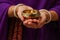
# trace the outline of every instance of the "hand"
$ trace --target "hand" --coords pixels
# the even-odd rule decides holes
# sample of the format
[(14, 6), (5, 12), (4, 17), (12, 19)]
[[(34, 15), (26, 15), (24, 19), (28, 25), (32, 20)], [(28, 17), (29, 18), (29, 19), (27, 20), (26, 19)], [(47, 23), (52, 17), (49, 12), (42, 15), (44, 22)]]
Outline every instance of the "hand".
[(44, 24), (45, 26), (46, 17), (45, 13), (47, 12), (42, 12), (40, 11), (41, 16), (37, 19), (29, 19), (24, 21), (23, 23), (26, 27), (31, 28), (39, 28), (43, 27)]
[(23, 16), (22, 17), (22, 12), (25, 10), (33, 10), (33, 8), (29, 6), (27, 6), (23, 4), (23, 5), (17, 8), (17, 14), (19, 18), (23, 21), (25, 20)]
[(29, 19), (27, 20), (26, 20), (22, 23), (28, 28), (37, 28), (38, 27), (38, 23), (39, 21), (35, 19)]

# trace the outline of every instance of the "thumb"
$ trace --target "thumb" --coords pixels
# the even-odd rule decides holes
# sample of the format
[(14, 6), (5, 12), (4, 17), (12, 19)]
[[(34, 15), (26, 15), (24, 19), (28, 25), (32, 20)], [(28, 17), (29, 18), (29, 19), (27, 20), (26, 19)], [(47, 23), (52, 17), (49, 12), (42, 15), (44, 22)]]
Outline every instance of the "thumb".
[(16, 13), (18, 14), (18, 17), (22, 20), (20, 21), (24, 21), (24, 17), (22, 16), (21, 12)]

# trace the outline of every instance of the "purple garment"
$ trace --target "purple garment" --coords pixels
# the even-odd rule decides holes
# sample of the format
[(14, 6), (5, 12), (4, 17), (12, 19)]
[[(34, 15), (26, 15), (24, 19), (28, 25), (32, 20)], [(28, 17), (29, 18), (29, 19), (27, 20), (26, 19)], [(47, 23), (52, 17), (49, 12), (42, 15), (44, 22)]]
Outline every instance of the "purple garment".
[(40, 10), (41, 9), (54, 10), (58, 13), (59, 17), (59, 21), (51, 22), (49, 24), (43, 25), (45, 26), (40, 29), (36, 29), (28, 28), (24, 27), (23, 30), (23, 40), (60, 40), (60, 24), (59, 26), (60, 22), (60, 0), (0, 0), (0, 40), (7, 40), (7, 31), (8, 27), (7, 24), (8, 26), (7, 22), (8, 18), (7, 19), (8, 15), (7, 17), (8, 8), (12, 5), (15, 5), (21, 3), (25, 4), (34, 8), (35, 9)]

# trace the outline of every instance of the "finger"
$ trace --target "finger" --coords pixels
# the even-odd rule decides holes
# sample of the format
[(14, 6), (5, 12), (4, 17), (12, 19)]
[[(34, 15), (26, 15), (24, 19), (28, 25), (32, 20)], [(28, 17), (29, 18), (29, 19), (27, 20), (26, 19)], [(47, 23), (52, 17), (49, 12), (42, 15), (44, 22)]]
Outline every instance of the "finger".
[(23, 22), (24, 20), (24, 18), (21, 14), (20, 17)]
[(37, 19), (33, 19), (33, 22), (37, 22)]
[(33, 22), (28, 22), (28, 25), (31, 25), (32, 23)]
[(35, 28), (36, 26), (34, 23), (28, 22), (28, 24), (26, 24), (30, 27), (28, 28)]
[(34, 19), (33, 22), (34, 24), (38, 25), (40, 22), (40, 20)]
[(33, 20), (32, 19), (28, 19), (28, 21), (32, 22)]
[(31, 25), (32, 23), (32, 19), (29, 19), (27, 22), (28, 25)]
[(33, 8), (29, 6), (27, 6), (27, 9), (32, 10), (33, 10)]
[(31, 22), (27, 22), (29, 23), (25, 22), (24, 25), (29, 28), (32, 28)]
[(26, 20), (25, 22), (24, 20), (24, 25), (29, 27), (32, 28), (30, 27), (35, 27), (36, 24), (32, 23), (30, 20)]
[(37, 20), (38, 25), (40, 22), (40, 20)]
[(24, 21), (24, 18), (21, 13), (18, 13), (19, 18), (23, 21)]
[(24, 24), (28, 24), (28, 22), (32, 22), (32, 19), (27, 19), (29, 20), (25, 20), (24, 23)]

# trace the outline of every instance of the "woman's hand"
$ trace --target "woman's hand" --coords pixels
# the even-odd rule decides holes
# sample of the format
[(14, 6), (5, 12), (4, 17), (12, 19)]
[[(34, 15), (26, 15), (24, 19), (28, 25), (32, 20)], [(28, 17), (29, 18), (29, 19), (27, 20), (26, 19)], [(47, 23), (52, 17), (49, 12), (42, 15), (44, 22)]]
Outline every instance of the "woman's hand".
[(22, 12), (25, 10), (33, 10), (33, 8), (29, 6), (23, 5), (17, 8), (17, 14), (19, 18), (23, 21), (25, 20), (23, 16), (22, 17)]
[(40, 11), (41, 16), (37, 19), (29, 19), (24, 21), (23, 23), (26, 27), (31, 28), (39, 28), (43, 27), (44, 24), (45, 26), (46, 17), (45, 13), (47, 12), (42, 12)]

